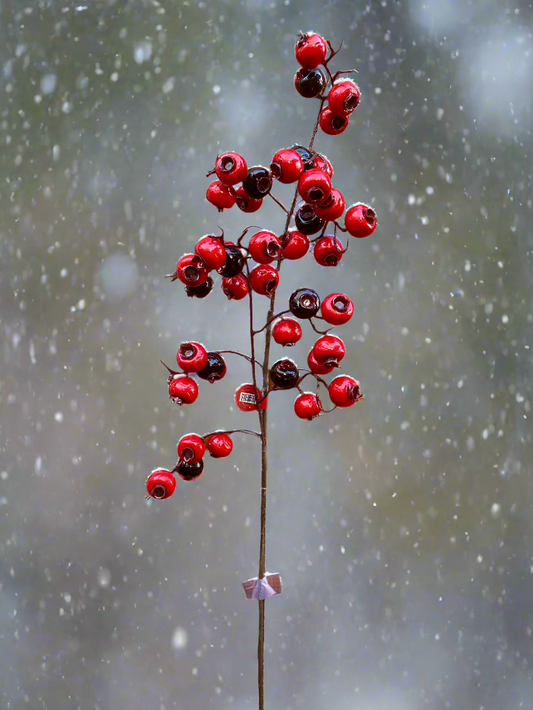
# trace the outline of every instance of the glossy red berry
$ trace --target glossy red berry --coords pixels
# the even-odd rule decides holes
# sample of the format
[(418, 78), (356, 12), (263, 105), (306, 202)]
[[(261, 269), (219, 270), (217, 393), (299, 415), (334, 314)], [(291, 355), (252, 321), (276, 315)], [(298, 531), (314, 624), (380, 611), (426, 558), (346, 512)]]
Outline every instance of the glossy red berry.
[(236, 196), (233, 188), (219, 181), (215, 181), (207, 188), (206, 195), (207, 200), (217, 208), (221, 212), (225, 209), (229, 209), (235, 204)]
[(306, 202), (313, 204), (325, 201), (329, 196), (332, 190), (331, 179), (328, 174), (316, 168), (305, 172), (299, 179), (298, 188), (299, 193)]
[(298, 395), (294, 403), (294, 411), (299, 418), (310, 421), (319, 416), (322, 410), (322, 406), (319, 397), (315, 394), (311, 392), (305, 392)]
[(206, 439), (206, 447), (210, 454), (214, 458), (224, 458), (230, 455), (233, 448), (233, 443), (231, 438), (227, 433), (215, 432)]
[(309, 239), (306, 235), (299, 231), (291, 228), (280, 240), (282, 244), (282, 256), (287, 259), (292, 260), (296, 260), (305, 256), (309, 250), (310, 244)]
[(359, 382), (352, 377), (344, 375), (336, 377), (329, 385), (328, 390), (330, 398), (333, 404), (339, 407), (344, 408), (350, 407), (362, 399), (363, 397)]
[(345, 216), (345, 226), (348, 232), (353, 236), (357, 238), (363, 238), (368, 236), (373, 233), (376, 228), (378, 221), (376, 212), (373, 208), (363, 203), (356, 203), (349, 208)]
[(179, 347), (176, 358), (179, 366), (185, 373), (196, 373), (203, 369), (207, 363), (208, 359), (208, 355), (207, 351), (203, 345), (197, 342), (184, 342)]
[(299, 368), (291, 358), (282, 358), (274, 363), (270, 370), (270, 380), (273, 386), (277, 389), (289, 389), (297, 386), (300, 378)]
[(212, 235), (206, 235), (199, 240), (196, 245), (195, 251), (203, 260), (208, 270), (216, 270), (224, 266), (226, 259), (226, 252), (222, 238)]
[(204, 368), (197, 373), (200, 378), (212, 383), (221, 380), (226, 375), (227, 367), (225, 360), (219, 352), (208, 352), (208, 361)]
[(186, 434), (179, 440), (177, 447), (177, 454), (180, 459), (188, 463), (195, 463), (203, 458), (206, 448), (206, 446), (202, 438), (196, 434)]
[(343, 246), (339, 239), (331, 235), (326, 235), (315, 242), (314, 248), (314, 258), (320, 265), (330, 267), (336, 267), (341, 260), (343, 255)]
[(246, 194), (253, 199), (257, 200), (262, 199), (271, 191), (272, 185), (272, 175), (269, 169), (263, 166), (254, 166), (248, 170), (247, 175), (242, 184), (243, 189)]
[(193, 481), (200, 477), (204, 469), (204, 463), (202, 459), (194, 463), (191, 463), (180, 460), (176, 465), (175, 470), (182, 479), (186, 481)]
[(248, 170), (246, 162), (240, 154), (232, 152), (226, 152), (219, 156), (216, 161), (215, 170), (217, 176), (220, 181), (226, 185), (232, 186), (243, 181), (247, 174)]
[(169, 397), (174, 403), (180, 405), (191, 404), (197, 399), (199, 390), (198, 385), (193, 378), (183, 374), (175, 374), (168, 377), (168, 385)]
[(208, 279), (208, 270), (202, 258), (196, 254), (185, 254), (178, 260), (175, 276), (172, 280), (176, 277), (187, 286), (200, 286)]
[(270, 168), (272, 176), (283, 184), (289, 184), (297, 181), (304, 171), (304, 162), (300, 154), (293, 148), (287, 148), (279, 151), (273, 156)]
[(193, 297), (197, 298), (202, 299), (208, 296), (211, 292), (214, 286), (213, 278), (209, 277), (204, 283), (199, 286), (185, 286), (185, 291), (188, 297)]
[(279, 283), (279, 273), (274, 267), (261, 264), (252, 269), (249, 275), (249, 282), (252, 289), (260, 295), (272, 296), (276, 289)]
[(321, 314), (325, 321), (332, 325), (341, 325), (346, 323), (352, 318), (354, 311), (354, 305), (352, 300), (344, 294), (340, 293), (335, 293), (327, 296), (322, 302), (321, 309)]
[[(239, 386), (235, 393), (235, 402), (240, 411), (247, 412), (255, 411), (258, 409), (263, 410), (267, 408), (268, 398), (262, 399), (262, 394), (260, 390), (255, 388), (253, 384), (246, 383)], [(257, 403), (259, 400), (259, 406)]]
[(319, 68), (309, 69), (301, 67), (296, 73), (294, 79), (294, 85), (298, 93), (305, 98), (314, 98), (322, 95), (326, 86), (326, 80), (323, 72)]
[(274, 233), (267, 231), (260, 231), (253, 236), (250, 240), (248, 248), (249, 254), (258, 264), (269, 264), (276, 260), (280, 255), (281, 251), (281, 246), (280, 241)]
[(315, 160), (314, 167), (328, 174), (331, 179), (333, 175), (333, 167), (330, 161), (325, 155), (321, 154), (315, 154)]
[(259, 210), (262, 205), (263, 201), (262, 199), (255, 199), (249, 196), (245, 191), (242, 185), (236, 189), (235, 193), (236, 201), (238, 208), (242, 211), (246, 213), (253, 213)]
[(296, 59), (301, 66), (307, 69), (314, 69), (324, 62), (328, 49), (327, 41), (319, 35), (313, 32), (308, 32), (300, 34), (295, 45), (295, 55)]
[(345, 201), (343, 195), (339, 190), (332, 188), (331, 192), (327, 199), (313, 206), (316, 215), (325, 221), (334, 221), (340, 218), (344, 212), (345, 206)]
[(338, 366), (344, 357), (346, 352), (344, 343), (339, 337), (332, 335), (325, 335), (318, 339), (313, 347), (313, 354), (317, 361), (327, 366), (331, 365)]
[(249, 286), (247, 278), (242, 274), (238, 274), (237, 276), (231, 277), (226, 277), (222, 279), (221, 287), (224, 293), (229, 300), (242, 300), (249, 294)]
[(341, 114), (334, 114), (328, 106), (322, 109), (319, 118), (319, 124), (321, 129), (325, 134), (334, 136), (343, 133), (348, 126), (349, 122), (348, 116)]
[(359, 88), (355, 82), (348, 78), (336, 80), (328, 95), (328, 104), (329, 108), (333, 114), (340, 115), (344, 114), (347, 115), (352, 113), (359, 106), (361, 93)]
[(176, 481), (172, 472), (166, 469), (156, 469), (147, 477), (146, 485), (148, 496), (158, 500), (166, 499), (174, 493), (176, 488)]
[(272, 330), (272, 335), (275, 342), (283, 346), (293, 346), (302, 338), (302, 329), (299, 323), (295, 319), (289, 318), (282, 318), (275, 323)]
[(309, 368), (311, 372), (317, 375), (323, 375), (330, 374), (335, 368), (335, 364), (326, 364), (319, 362), (316, 358), (313, 350), (311, 349), (308, 355), (307, 362)]
[(320, 299), (317, 293), (313, 290), (309, 288), (300, 288), (292, 293), (289, 300), (289, 309), (293, 315), (301, 319), (310, 319), (316, 315), (320, 307)]
[(219, 274), (225, 277), (231, 277), (236, 276), (242, 272), (245, 264), (245, 257), (240, 247), (231, 242), (225, 242), (224, 246), (226, 257), (224, 265), (217, 270)]

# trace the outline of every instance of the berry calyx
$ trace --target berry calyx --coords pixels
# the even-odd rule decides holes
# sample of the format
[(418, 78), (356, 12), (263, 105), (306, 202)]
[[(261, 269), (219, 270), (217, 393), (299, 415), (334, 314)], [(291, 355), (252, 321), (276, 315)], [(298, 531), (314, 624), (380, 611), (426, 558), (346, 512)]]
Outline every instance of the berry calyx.
[(263, 199), (254, 199), (248, 195), (245, 191), (243, 186), (241, 185), (235, 192), (236, 201), (238, 208), (242, 211), (246, 213), (251, 213), (255, 212), (260, 209), (262, 205)]
[(203, 260), (208, 270), (216, 270), (220, 268), (225, 264), (226, 258), (226, 252), (222, 238), (212, 235), (205, 235), (196, 243), (195, 251)]
[(189, 463), (195, 463), (199, 461), (203, 458), (206, 448), (206, 446), (202, 438), (196, 434), (186, 434), (179, 440), (177, 447), (177, 453), (179, 458), (183, 461)]
[(257, 200), (262, 199), (271, 191), (272, 185), (272, 176), (269, 170), (263, 166), (254, 166), (248, 170), (247, 176), (243, 181), (242, 186), (245, 193), (250, 197)]
[(176, 277), (187, 286), (200, 286), (208, 279), (208, 270), (202, 258), (196, 254), (185, 254), (178, 260), (175, 276), (172, 280)]
[(311, 392), (305, 392), (298, 395), (294, 403), (294, 409), (295, 413), (299, 418), (310, 421), (319, 416), (322, 410), (322, 406), (319, 397), (315, 394)]
[(237, 245), (227, 241), (224, 246), (226, 257), (224, 265), (217, 269), (217, 272), (224, 277), (231, 277), (236, 276), (242, 272), (245, 264), (245, 257), (241, 249)]
[(233, 188), (219, 181), (215, 181), (207, 188), (206, 195), (207, 200), (217, 208), (221, 212), (225, 209), (232, 208), (236, 201), (236, 196)]
[(320, 231), (324, 225), (324, 220), (317, 216), (312, 205), (303, 202), (297, 209), (295, 213), (295, 223), (297, 230), (305, 235), (313, 235)]
[(262, 399), (262, 392), (252, 384), (247, 383), (239, 386), (235, 393), (235, 401), (238, 409), (244, 412), (249, 412), (258, 410), (263, 410), (267, 408), (268, 398)]
[(248, 250), (251, 257), (259, 264), (270, 264), (278, 258), (281, 252), (281, 244), (277, 236), (271, 232), (267, 231), (260, 231), (251, 238), (249, 243)]
[(204, 283), (198, 286), (185, 286), (185, 291), (188, 297), (193, 297), (201, 299), (207, 297), (211, 292), (214, 286), (213, 278), (208, 277)]
[(339, 239), (331, 235), (325, 235), (316, 242), (314, 246), (314, 258), (320, 265), (330, 267), (336, 267), (341, 260), (343, 255), (343, 246)]
[(349, 125), (349, 118), (344, 114), (334, 114), (329, 107), (324, 107), (321, 112), (319, 118), (319, 124), (321, 129), (325, 134), (334, 136), (343, 133)]
[(334, 221), (341, 217), (344, 212), (345, 206), (345, 201), (343, 195), (339, 190), (332, 188), (331, 192), (327, 199), (313, 206), (316, 215), (325, 221)]
[(339, 375), (330, 384), (328, 388), (329, 396), (332, 403), (338, 407), (347, 408), (352, 406), (363, 398), (362, 392), (358, 381), (352, 377), (345, 375)]
[(317, 293), (313, 290), (309, 288), (300, 288), (293, 292), (289, 300), (289, 308), (292, 314), (301, 319), (310, 319), (316, 315), (320, 307), (320, 299)]
[(219, 352), (208, 352), (208, 358), (207, 363), (204, 368), (197, 373), (200, 378), (212, 383), (221, 380), (226, 375), (227, 367), (225, 360)]
[(275, 362), (270, 369), (270, 379), (275, 388), (280, 389), (289, 389), (295, 387), (300, 379), (300, 375), (298, 367), (292, 359), (288, 358), (284, 358)]
[(171, 496), (175, 492), (176, 486), (176, 481), (172, 472), (166, 469), (155, 469), (148, 477), (146, 483), (147, 492), (149, 497), (159, 500), (165, 499)]
[(304, 162), (301, 155), (293, 148), (287, 148), (279, 151), (273, 156), (270, 168), (272, 176), (280, 182), (284, 184), (289, 184), (297, 181), (304, 171)]
[(282, 244), (282, 256), (287, 259), (292, 260), (300, 259), (306, 255), (310, 246), (309, 238), (301, 232), (291, 228), (280, 240)]
[(296, 73), (294, 79), (294, 85), (298, 93), (305, 98), (314, 98), (322, 95), (326, 85), (326, 80), (322, 71), (318, 68), (308, 69), (301, 67)]
[(194, 379), (184, 374), (169, 375), (168, 383), (169, 398), (176, 404), (180, 406), (187, 404), (191, 404), (197, 399), (199, 391), (198, 385)]
[(207, 351), (203, 345), (197, 342), (184, 342), (179, 347), (176, 358), (179, 366), (185, 373), (196, 373), (203, 369), (207, 363), (208, 359), (208, 355)]
[(216, 159), (215, 171), (219, 180), (226, 185), (232, 186), (243, 181), (247, 174), (248, 170), (246, 162), (240, 154), (232, 152), (225, 152)]
[(249, 286), (247, 278), (241, 273), (236, 276), (223, 278), (221, 285), (224, 293), (229, 300), (241, 300), (247, 296), (249, 292)]
[(289, 318), (282, 318), (274, 324), (272, 331), (272, 336), (275, 342), (285, 347), (293, 346), (302, 338), (302, 329), (299, 323), (295, 319)]
[(359, 106), (361, 93), (359, 88), (355, 82), (348, 78), (343, 78), (335, 82), (328, 95), (328, 105), (333, 114), (340, 115), (347, 115), (352, 113)]
[(352, 300), (344, 294), (340, 293), (329, 294), (322, 302), (321, 309), (321, 315), (326, 322), (332, 325), (341, 325), (346, 323), (352, 318), (354, 311), (354, 305)]
[(200, 477), (204, 469), (204, 463), (202, 459), (194, 463), (185, 462), (181, 460), (176, 464), (175, 471), (183, 480), (188, 481), (193, 481)]
[(325, 201), (329, 196), (332, 190), (331, 179), (327, 174), (321, 170), (315, 168), (306, 172), (300, 177), (298, 185), (298, 190), (303, 200), (313, 204)]
[(325, 335), (318, 339), (312, 349), (314, 356), (318, 362), (323, 364), (326, 366), (332, 366), (337, 367), (344, 357), (346, 352), (345, 346), (343, 342), (338, 336), (330, 335)]
[(215, 433), (206, 438), (206, 447), (210, 454), (214, 458), (225, 458), (231, 454), (233, 447), (233, 442), (231, 438), (228, 434), (220, 432), (215, 432)]
[(323, 363), (318, 361), (315, 356), (313, 349), (311, 349), (308, 355), (307, 361), (309, 369), (313, 374), (318, 375), (323, 375), (330, 374), (335, 368), (335, 364), (329, 364), (327, 365)]
[(318, 34), (311, 32), (302, 33), (301, 32), (295, 45), (295, 55), (296, 59), (301, 66), (307, 69), (314, 69), (324, 62), (327, 54), (328, 46), (326, 40)]
[(249, 282), (252, 289), (257, 293), (261, 295), (269, 296), (273, 295), (279, 283), (279, 273), (274, 267), (267, 265), (261, 264), (252, 269), (249, 275)]
[(303, 146), (297, 145), (293, 145), (292, 149), (299, 153), (303, 161), (304, 165), (304, 170), (308, 170), (314, 167), (316, 153)]
[(368, 236), (373, 233), (378, 223), (376, 211), (371, 207), (363, 203), (356, 203), (349, 208), (345, 216), (345, 226), (348, 232), (353, 236), (357, 238), (363, 238)]

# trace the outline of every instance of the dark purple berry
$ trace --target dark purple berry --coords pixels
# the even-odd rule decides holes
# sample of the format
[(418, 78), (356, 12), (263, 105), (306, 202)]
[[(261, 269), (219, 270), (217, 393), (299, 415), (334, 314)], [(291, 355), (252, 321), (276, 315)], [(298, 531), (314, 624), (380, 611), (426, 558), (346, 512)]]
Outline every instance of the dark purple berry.
[(208, 361), (205, 367), (197, 373), (200, 378), (212, 383), (221, 379), (225, 376), (227, 369), (225, 361), (221, 355), (217, 352), (208, 352)]
[(301, 96), (305, 98), (313, 98), (321, 95), (323, 92), (326, 85), (326, 80), (322, 71), (319, 68), (311, 69), (300, 68), (297, 72), (294, 78), (294, 84), (296, 89)]
[(306, 235), (310, 235), (315, 234), (320, 231), (324, 224), (324, 221), (316, 215), (312, 205), (305, 203), (301, 203), (295, 214), (295, 223), (297, 230)]
[(300, 378), (299, 370), (295, 362), (289, 358), (283, 358), (273, 364), (270, 370), (270, 378), (275, 387), (281, 389), (289, 389), (296, 386)]
[(200, 298), (201, 299), (207, 297), (213, 289), (214, 283), (212, 278), (208, 276), (208, 279), (204, 283), (199, 286), (186, 286), (185, 289), (187, 296), (192, 297)]
[(198, 478), (202, 474), (204, 467), (204, 463), (202, 459), (194, 463), (189, 463), (185, 461), (181, 460), (176, 464), (174, 470), (183, 480), (188, 481), (192, 481)]
[(242, 272), (245, 264), (245, 258), (240, 248), (236, 244), (225, 243), (224, 245), (226, 252), (226, 261), (223, 267), (217, 270), (219, 274), (225, 277), (232, 277), (236, 276)]
[(248, 196), (254, 199), (262, 199), (271, 191), (272, 185), (272, 176), (270, 170), (263, 166), (254, 166), (248, 170), (248, 173), (242, 184), (244, 190)]
[(313, 290), (309, 288), (299, 288), (290, 296), (289, 303), (289, 308), (292, 314), (301, 319), (309, 319), (316, 315), (320, 307), (320, 299), (317, 293)]

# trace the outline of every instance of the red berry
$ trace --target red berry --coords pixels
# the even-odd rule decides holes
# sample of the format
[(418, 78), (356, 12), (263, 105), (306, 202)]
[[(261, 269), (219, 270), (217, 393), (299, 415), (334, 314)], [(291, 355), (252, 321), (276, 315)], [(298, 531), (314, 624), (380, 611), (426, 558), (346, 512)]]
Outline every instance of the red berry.
[(327, 54), (328, 46), (326, 40), (316, 33), (310, 32), (305, 33), (301, 33), (295, 45), (295, 53), (296, 59), (301, 66), (307, 69), (314, 69), (324, 62)]
[(349, 376), (343, 375), (336, 377), (330, 384), (328, 389), (330, 398), (333, 404), (342, 408), (346, 408), (352, 406), (363, 398), (360, 386), (357, 380)]
[(314, 245), (314, 258), (321, 266), (336, 267), (341, 260), (343, 255), (343, 246), (339, 239), (331, 235), (326, 235), (320, 238)]
[(221, 286), (224, 293), (229, 300), (240, 300), (246, 297), (249, 292), (249, 286), (247, 278), (241, 273), (236, 276), (223, 278)]
[(283, 346), (293, 346), (302, 338), (302, 329), (299, 323), (295, 319), (289, 318), (282, 318), (275, 323), (272, 330), (272, 335), (275, 342)]
[(184, 285), (194, 287), (202, 285), (208, 279), (208, 270), (205, 263), (201, 257), (196, 254), (185, 254), (178, 260), (175, 276), (173, 276), (173, 280), (177, 277)]
[(334, 325), (341, 325), (349, 321), (353, 315), (354, 311), (354, 305), (351, 299), (346, 295), (339, 293), (334, 293), (326, 297), (323, 301), (321, 307), (321, 315), (327, 323)]
[(208, 361), (205, 367), (197, 373), (200, 378), (212, 383), (221, 380), (226, 375), (227, 369), (226, 363), (223, 357), (217, 352), (208, 352)]
[(176, 486), (176, 481), (172, 472), (166, 469), (156, 469), (148, 477), (146, 483), (147, 492), (150, 497), (160, 500), (170, 497), (175, 492)]
[(210, 270), (215, 270), (224, 266), (226, 259), (226, 252), (222, 238), (212, 235), (205, 235), (196, 243), (195, 251), (203, 260), (206, 266)]
[(322, 95), (326, 86), (326, 80), (323, 72), (319, 68), (309, 69), (301, 67), (296, 73), (294, 79), (294, 85), (299, 94), (305, 98), (314, 98)]
[(207, 438), (206, 443), (207, 449), (213, 458), (224, 458), (230, 455), (233, 448), (233, 444), (232, 440), (228, 434), (220, 432), (216, 432)]
[(349, 123), (349, 117), (343, 114), (333, 114), (329, 106), (322, 109), (319, 118), (319, 124), (322, 131), (328, 135), (334, 136), (343, 133), (346, 129)]
[(235, 194), (236, 200), (237, 205), (240, 210), (246, 213), (251, 213), (255, 212), (261, 208), (263, 201), (262, 199), (255, 199), (249, 196), (244, 189), (242, 185), (235, 190)]
[(208, 361), (208, 355), (207, 351), (203, 345), (197, 342), (184, 342), (179, 347), (176, 358), (179, 366), (183, 371), (189, 373), (198, 372), (204, 368)]
[(195, 434), (186, 434), (179, 440), (177, 447), (177, 454), (180, 459), (188, 463), (195, 463), (203, 458), (206, 449), (206, 445), (201, 437)]
[(232, 186), (243, 181), (247, 174), (248, 170), (246, 162), (240, 154), (232, 152), (226, 152), (219, 156), (216, 161), (215, 170), (217, 176), (221, 182), (228, 186)]
[(325, 155), (321, 154), (316, 154), (315, 157), (314, 167), (328, 174), (331, 179), (333, 175), (333, 167), (331, 163)]
[(336, 81), (328, 94), (328, 105), (333, 114), (340, 115), (347, 115), (352, 113), (358, 107), (360, 100), (360, 90), (353, 80), (345, 78)]
[(325, 221), (334, 221), (341, 217), (344, 212), (345, 206), (345, 201), (343, 196), (339, 190), (333, 188), (328, 198), (314, 206), (314, 210), (316, 215)]
[(250, 197), (257, 200), (262, 199), (271, 191), (272, 185), (272, 175), (269, 169), (263, 166), (254, 166), (248, 170), (246, 178), (243, 181), (242, 186), (245, 193)]
[(302, 158), (298, 152), (292, 148), (287, 148), (279, 151), (273, 156), (270, 168), (273, 177), (283, 184), (289, 184), (297, 181), (304, 171), (304, 163)]
[(309, 249), (310, 244), (309, 239), (306, 235), (299, 231), (291, 228), (282, 238), (282, 256), (287, 259), (292, 260), (296, 260), (305, 256)]
[(249, 280), (251, 288), (260, 295), (272, 296), (276, 289), (279, 283), (279, 272), (272, 266), (260, 264), (251, 271), (249, 275)]
[[(235, 391), (235, 402), (240, 411), (247, 412), (255, 411), (259, 409), (264, 411), (267, 407), (268, 398), (262, 399), (262, 392), (252, 384), (246, 383), (248, 384), (243, 384)], [(259, 406), (256, 402), (260, 402)]]
[(308, 366), (311, 372), (317, 375), (321, 375), (330, 374), (333, 370), (335, 368), (335, 364), (330, 364), (326, 365), (323, 363), (319, 362), (316, 358), (313, 350), (310, 350), (307, 360)]
[(219, 181), (215, 181), (207, 188), (206, 195), (207, 200), (217, 208), (221, 212), (225, 209), (232, 208), (236, 201), (236, 196), (232, 187), (226, 185)]
[(312, 169), (307, 171), (300, 177), (298, 185), (298, 190), (302, 198), (307, 202), (312, 204), (325, 201), (329, 196), (332, 189), (330, 177), (320, 169)]
[(277, 236), (271, 232), (267, 231), (260, 231), (251, 238), (248, 247), (250, 256), (259, 264), (269, 264), (276, 260), (280, 255), (281, 251), (281, 245)]
[(332, 335), (325, 335), (318, 339), (313, 347), (313, 354), (317, 361), (327, 366), (338, 366), (340, 362), (344, 358), (346, 350), (343, 342), (339, 337)]
[(169, 397), (174, 403), (180, 405), (191, 404), (197, 399), (199, 390), (198, 385), (194, 379), (184, 374), (169, 375), (168, 381)]
[(345, 226), (348, 232), (353, 236), (357, 238), (363, 238), (368, 236), (374, 232), (378, 222), (375, 210), (371, 207), (363, 203), (356, 203), (349, 208), (345, 216)]
[(203, 459), (193, 463), (183, 461), (179, 461), (176, 465), (175, 470), (182, 479), (186, 481), (191, 481), (195, 480), (200, 477), (204, 469), (204, 464)]
[(294, 411), (299, 418), (310, 421), (318, 416), (322, 410), (321, 402), (316, 394), (309, 392), (305, 392), (298, 395), (294, 403)]

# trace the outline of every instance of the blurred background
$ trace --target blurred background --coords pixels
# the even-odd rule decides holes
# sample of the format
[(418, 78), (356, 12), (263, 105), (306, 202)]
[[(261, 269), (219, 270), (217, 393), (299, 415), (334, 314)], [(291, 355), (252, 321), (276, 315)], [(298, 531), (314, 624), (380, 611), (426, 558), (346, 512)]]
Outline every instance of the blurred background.
[[(165, 710), (256, 708), (257, 603), (245, 600), (240, 582), (257, 574), (259, 539), (259, 449), (256, 439), (235, 435), (233, 455), (222, 461), (209, 460), (197, 483), (180, 482), (172, 500), (146, 503), (144, 481), (155, 466), (174, 466), (176, 441), (185, 433), (256, 426), (256, 417), (236, 411), (232, 392), (251, 377), (246, 363), (228, 355), (229, 373), (219, 385), (202, 384), (196, 405), (179, 409), (168, 400), (163, 359), (172, 367), (179, 342), (197, 338), (210, 349), (248, 349), (247, 302), (229, 303), (218, 286), (206, 302), (186, 298), (182, 286), (163, 278), (202, 235), (223, 226), (229, 239), (253, 222), (280, 232), (284, 217), (273, 202), (251, 218), (235, 209), (220, 215), (205, 201), (206, 177), (219, 151), (239, 150), (250, 164), (268, 164), (278, 148), (309, 141), (318, 103), (300, 98), (292, 86), (297, 31), (312, 29), (345, 46), (334, 68), (356, 67), (363, 100), (346, 133), (334, 139), (319, 133), (315, 146), (335, 164), (334, 183), (350, 203), (363, 200), (375, 206), (381, 223), (372, 238), (354, 241), (337, 270), (320, 268), (311, 257), (284, 265), (278, 299), (282, 305), (296, 286), (311, 286), (323, 295), (343, 289), (355, 300), (355, 317), (338, 332), (349, 347), (343, 370), (361, 380), (365, 402), (309, 423), (295, 419), (292, 392), (271, 396), (267, 569), (282, 573), (284, 592), (267, 602), (266, 707), (351, 710), (491, 709), (533, 708), (533, 504), (531, 427), (533, 322), (532, 257), (533, 8), (529, 2), (437, 0), (332, 1), (304, 0), (88, 0), (84, 3), (2, 0), (0, 8), (0, 265), (0, 706), (8, 710)], [(289, 354), (303, 365), (314, 334), (309, 331)], [(278, 198), (290, 201), (291, 187), (276, 186)]]

